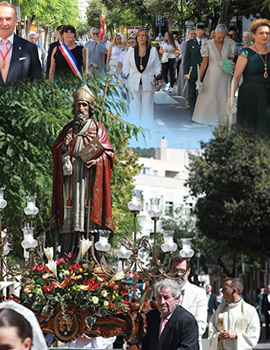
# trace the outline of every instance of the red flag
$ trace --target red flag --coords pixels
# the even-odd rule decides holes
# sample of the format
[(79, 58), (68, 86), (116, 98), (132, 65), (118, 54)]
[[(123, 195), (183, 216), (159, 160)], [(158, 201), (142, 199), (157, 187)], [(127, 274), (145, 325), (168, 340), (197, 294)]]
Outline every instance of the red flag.
[(103, 37), (105, 33), (104, 32), (104, 18), (102, 14), (100, 17), (101, 23), (99, 37), (100, 40), (103, 40)]

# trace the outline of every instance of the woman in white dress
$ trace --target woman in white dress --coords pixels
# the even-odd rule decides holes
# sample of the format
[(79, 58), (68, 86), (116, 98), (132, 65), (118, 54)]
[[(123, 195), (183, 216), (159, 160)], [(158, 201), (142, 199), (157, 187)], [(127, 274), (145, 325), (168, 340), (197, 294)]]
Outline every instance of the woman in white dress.
[(199, 96), (198, 96), (192, 120), (197, 123), (215, 125), (222, 124), (222, 125), (226, 124), (226, 104), (230, 94), (230, 86), (232, 78), (232, 74), (225, 73), (221, 67), (222, 60), (227, 59), (233, 60), (236, 48), (236, 44), (232, 39), (225, 40), (227, 29), (225, 25), (220, 24), (215, 28), (214, 38), (204, 43), (201, 49), (201, 54), (203, 58), (200, 71), (201, 80), (208, 65), (208, 67)]
[[(161, 86), (161, 66), (157, 51), (155, 47), (151, 47), (151, 40), (148, 33), (145, 29), (139, 29), (136, 34), (135, 39), (136, 43), (134, 48), (130, 47), (127, 53), (123, 67), (122, 75), (127, 78), (126, 82), (130, 95), (130, 103), (129, 108), (131, 117), (143, 119), (153, 120), (154, 106), (154, 95), (155, 91), (159, 91)], [(158, 87), (155, 86), (155, 80), (158, 80)]]
[(113, 38), (113, 39), (107, 50), (107, 59), (106, 66), (107, 70), (108, 70), (114, 73), (116, 71), (118, 63), (118, 59), (121, 53), (121, 52), (125, 50), (125, 47), (123, 43), (122, 42), (121, 36), (120, 34), (116, 34)]

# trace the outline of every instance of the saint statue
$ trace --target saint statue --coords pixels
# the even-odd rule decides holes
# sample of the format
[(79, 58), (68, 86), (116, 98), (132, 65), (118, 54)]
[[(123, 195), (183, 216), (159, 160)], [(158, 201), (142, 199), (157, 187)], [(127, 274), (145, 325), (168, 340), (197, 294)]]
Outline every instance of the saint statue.
[[(95, 239), (95, 233), (97, 229), (107, 229), (113, 231), (112, 211), (111, 204), (110, 182), (114, 160), (114, 151), (111, 145), (104, 127), (102, 124), (92, 118), (93, 114), (92, 105), (96, 98), (85, 84), (77, 90), (73, 95), (74, 102), (73, 107), (74, 119), (63, 128), (53, 146), (52, 151), (54, 164), (53, 179), (53, 186), (50, 229), (58, 229), (60, 234), (61, 254), (73, 252), (73, 257), (77, 257), (80, 251), (80, 239), (88, 234), (93, 243)], [(92, 244), (92, 256), (97, 262), (94, 251), (94, 244)]]

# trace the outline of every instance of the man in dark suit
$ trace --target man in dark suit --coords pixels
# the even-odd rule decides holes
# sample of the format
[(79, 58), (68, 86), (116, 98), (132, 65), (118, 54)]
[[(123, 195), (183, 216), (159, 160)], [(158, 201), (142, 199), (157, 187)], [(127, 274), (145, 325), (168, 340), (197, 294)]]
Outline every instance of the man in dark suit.
[(270, 332), (269, 333), (270, 319), (270, 283), (266, 288), (266, 290), (262, 298), (262, 305), (261, 310), (262, 308), (262, 314), (263, 314), (265, 318), (266, 340), (269, 340)]
[(207, 313), (208, 311), (207, 321), (209, 322), (213, 314), (216, 310), (218, 307), (217, 297), (215, 293), (214, 295), (212, 292), (212, 287), (210, 284), (206, 286), (207, 305)]
[[(197, 97), (196, 82), (198, 78), (197, 73), (197, 65), (202, 63), (202, 57), (200, 51), (202, 44), (203, 44), (205, 28), (203, 23), (198, 23), (196, 26), (196, 39), (191, 39), (187, 41), (186, 49), (184, 57), (184, 79), (188, 81), (188, 93), (190, 105), (190, 110), (191, 116), (192, 118), (193, 114)], [(189, 73), (192, 66), (191, 74), (189, 76)]]
[(14, 34), (14, 30), (17, 22), (17, 15), (14, 6), (4, 0), (3, 2), (0, 2), (0, 72), (1, 70), (0, 79), (0, 83), (9, 83), (24, 79), (37, 78), (41, 78), (41, 67), (38, 55), (38, 51), (36, 45)]
[(197, 323), (193, 315), (180, 306), (178, 306), (181, 292), (177, 282), (170, 279), (165, 279), (155, 284), (155, 288), (157, 303), (157, 309), (150, 310), (146, 315), (147, 325), (146, 335), (142, 338), (142, 350), (199, 350), (198, 335), (198, 328)]
[(49, 73), (51, 62), (51, 58), (53, 50), (55, 47), (59, 47), (60, 45), (63, 41), (61, 31), (63, 27), (63, 25), (61, 25), (56, 28), (58, 40), (50, 44), (49, 46), (47, 58), (46, 76), (48, 79), (49, 77)]

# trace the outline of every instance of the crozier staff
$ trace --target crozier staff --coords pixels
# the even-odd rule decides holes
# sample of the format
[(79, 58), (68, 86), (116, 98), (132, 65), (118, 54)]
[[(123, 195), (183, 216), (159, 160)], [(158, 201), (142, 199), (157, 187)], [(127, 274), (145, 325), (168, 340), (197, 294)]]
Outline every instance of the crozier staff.
[[(52, 149), (54, 164), (53, 187), (50, 229), (58, 229), (61, 237), (61, 248), (62, 254), (72, 252), (77, 256), (79, 252), (80, 239), (89, 229), (92, 230), (100, 228), (113, 230), (110, 187), (110, 183), (114, 158), (114, 151), (111, 145), (104, 127), (102, 124), (92, 119), (93, 112), (92, 107), (95, 97), (85, 84), (77, 90), (73, 95), (74, 103), (73, 108), (74, 120), (66, 125), (61, 132)], [(90, 148), (95, 150), (99, 148), (100, 154), (96, 154), (92, 159), (83, 159), (80, 152), (87, 149), (87, 144)], [(92, 244), (92, 255), (95, 259), (94, 248)], [(94, 244), (94, 236), (91, 236), (92, 240)]]

